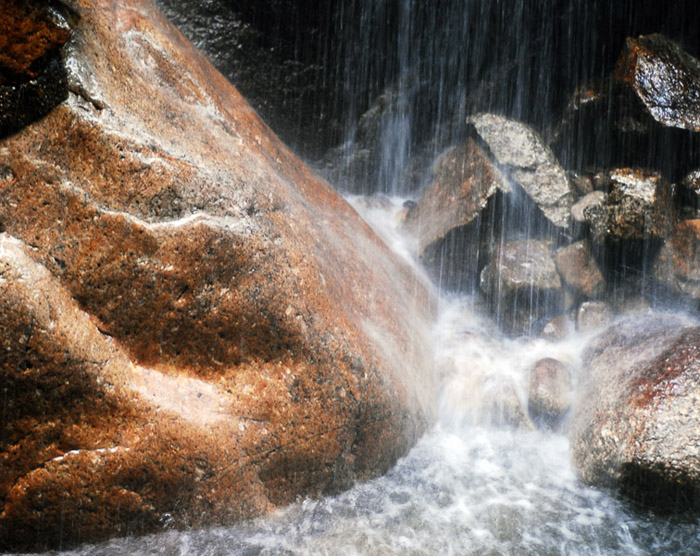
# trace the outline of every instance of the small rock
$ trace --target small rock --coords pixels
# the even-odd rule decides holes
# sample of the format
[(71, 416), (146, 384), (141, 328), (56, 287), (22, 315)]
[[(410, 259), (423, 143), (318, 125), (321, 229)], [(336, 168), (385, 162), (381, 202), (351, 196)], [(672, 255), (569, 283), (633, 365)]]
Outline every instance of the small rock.
[(559, 341), (567, 338), (575, 328), (566, 313), (550, 319), (545, 325), (540, 335), (541, 338), (552, 341)]
[(599, 298), (605, 291), (605, 279), (588, 246), (585, 242), (580, 241), (559, 250), (555, 258), (556, 267), (565, 284), (577, 294), (589, 298)]
[(586, 222), (585, 209), (589, 207), (603, 204), (605, 200), (605, 192), (596, 190), (585, 195), (581, 198), (572, 206), (571, 213), (574, 221), (580, 223)]
[(584, 175), (574, 174), (571, 178), (571, 182), (575, 191), (578, 196), (582, 197), (594, 191), (594, 188), (592, 180), (590, 177)]
[(488, 300), (491, 311), (499, 325), (505, 330), (512, 333), (530, 333), (535, 322), (548, 315), (560, 313), (563, 307), (564, 299), (561, 281), (547, 243), (539, 240), (519, 240), (505, 243), (494, 252), (490, 262), (481, 273), (480, 288)]
[(571, 374), (567, 365), (557, 359), (545, 358), (537, 362), (530, 375), (528, 394), (528, 408), (530, 415), (535, 423), (549, 429), (558, 427), (571, 407), (572, 399), (572, 389)]
[(594, 331), (602, 328), (610, 324), (613, 314), (611, 307), (608, 303), (601, 301), (586, 301), (580, 305), (576, 315), (576, 319), (577, 331), (586, 333)]

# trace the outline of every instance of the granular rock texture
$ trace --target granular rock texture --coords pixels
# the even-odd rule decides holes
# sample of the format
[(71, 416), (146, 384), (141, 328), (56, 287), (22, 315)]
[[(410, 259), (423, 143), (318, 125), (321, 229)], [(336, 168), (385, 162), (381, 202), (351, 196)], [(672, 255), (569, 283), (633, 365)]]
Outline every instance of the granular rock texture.
[(615, 70), (615, 79), (629, 84), (644, 104), (652, 117), (663, 125), (696, 131), (700, 131), (700, 62), (664, 36), (659, 34), (652, 34), (635, 38), (628, 38)]
[(0, 550), (33, 549), (95, 541), (112, 535), (227, 522), (257, 515), (302, 496), (333, 492), (386, 470), (421, 434), (434, 417), (434, 388), (426, 326), (433, 302), (423, 282), (395, 258), (349, 206), (285, 148), (236, 91), (146, 0), (80, 0), (70, 3), (76, 23), (63, 53), (69, 91), (67, 101), (0, 143), (0, 373), (5, 391), (0, 433)]
[(66, 72), (60, 61), (59, 50), (70, 37), (70, 27), (57, 9), (49, 10), (49, 3), (36, 0), (4, 0), (0, 13), (0, 138), (14, 131), (44, 115), (67, 97)]
[(444, 286), (453, 287), (463, 280), (469, 281), (468, 275), (477, 276), (480, 260), (488, 258), (489, 249), (494, 242), (495, 223), (493, 217), (497, 204), (497, 195), (510, 192), (510, 185), (497, 167), (473, 139), (469, 138), (461, 144), (443, 153), (436, 162), (433, 169), (433, 179), (414, 208), (408, 212), (404, 226), (417, 240), (417, 255), (430, 271)]
[(677, 511), (689, 508), (697, 510), (700, 506), (700, 432), (698, 410), (700, 402), (700, 329), (683, 318), (659, 315), (632, 317), (606, 330), (589, 349), (584, 360), (572, 424), (572, 446), (574, 461), (585, 483), (614, 487), (633, 500), (647, 506)]

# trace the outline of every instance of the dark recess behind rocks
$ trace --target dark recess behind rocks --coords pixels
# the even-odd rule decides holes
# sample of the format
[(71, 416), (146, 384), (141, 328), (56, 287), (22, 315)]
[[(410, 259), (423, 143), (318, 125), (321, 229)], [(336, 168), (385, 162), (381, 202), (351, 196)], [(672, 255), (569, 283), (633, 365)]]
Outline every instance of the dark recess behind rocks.
[[(440, 0), (429, 3), (412, 3), (410, 21), (402, 19), (404, 0), (324, 2), (296, 1), (244, 2), (237, 0), (156, 0), (159, 5), (212, 60), (227, 75), (282, 138), (307, 158), (318, 159), (325, 150), (346, 138), (373, 100), (400, 77), (410, 63), (410, 112), (412, 117), (411, 146), (413, 150), (441, 127), (435, 142), (441, 146), (458, 141), (464, 134), (462, 113), (470, 110), (464, 104), (484, 80), (505, 72), (509, 75), (504, 86), (476, 101), (474, 108), (498, 111), (544, 128), (558, 115), (578, 83), (609, 73), (627, 37), (661, 31), (693, 55), (700, 53), (700, 34), (696, 31), (700, 15), (700, 4), (693, 0), (670, 3), (627, 0), (525, 0), (514, 2)], [(440, 125), (455, 115), (456, 124)], [(407, 47), (409, 52), (402, 61), (400, 50)]]

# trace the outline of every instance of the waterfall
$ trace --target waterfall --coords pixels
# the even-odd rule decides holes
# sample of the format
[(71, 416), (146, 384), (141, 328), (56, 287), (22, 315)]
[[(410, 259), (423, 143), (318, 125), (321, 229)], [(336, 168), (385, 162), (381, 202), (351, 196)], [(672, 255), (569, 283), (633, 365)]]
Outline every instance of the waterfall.
[[(434, 280), (440, 307), (434, 330), (435, 366), (441, 382), (440, 413), (435, 427), (386, 475), (333, 497), (302, 500), (272, 515), (233, 526), (196, 531), (173, 531), (145, 537), (119, 539), (61, 554), (96, 556), (119, 554), (214, 555), (575, 554), (686, 554), (700, 552), (697, 518), (657, 515), (628, 505), (606, 490), (587, 487), (578, 480), (570, 459), (566, 414), (553, 425), (544, 426), (531, 414), (529, 384), (537, 363), (551, 358), (566, 365), (576, 387), (583, 349), (599, 330), (579, 331), (562, 338), (545, 337), (545, 323), (553, 314), (532, 316), (536, 302), (528, 301), (529, 321), (515, 333), (508, 329), (512, 319), (500, 283), (487, 292), (480, 290), (487, 264), (507, 243), (544, 237), (549, 246), (564, 247), (578, 232), (574, 223), (562, 230), (540, 215), (533, 199), (509, 177), (510, 197), (501, 191), (467, 232), (483, 239), (472, 253), (463, 232), (455, 232), (436, 248), (433, 271), (416, 258), (418, 239), (412, 231), (397, 224), (430, 183), (433, 162), (450, 148), (472, 139), (480, 145), (489, 142), (469, 117), (489, 112), (538, 130), (546, 144), (555, 144), (557, 124), (578, 85), (604, 78), (611, 70), (627, 36), (662, 30), (690, 47), (698, 45), (694, 26), (678, 7), (637, 9), (635, 0), (435, 0), (343, 0), (336, 9), (321, 10), (313, 41), (328, 49), (309, 56), (326, 72), (315, 83), (326, 92), (311, 103), (338, 125), (319, 134), (339, 140), (320, 155), (318, 146), (307, 146), (312, 160), (395, 252)], [(615, 154), (608, 137), (579, 151), (571, 143), (560, 145), (556, 158), (568, 170), (582, 168), (592, 160), (612, 165)], [(662, 158), (676, 147), (670, 142), (650, 154)], [(638, 271), (650, 268), (644, 243)], [(304, 45), (295, 53), (300, 63), (309, 59)], [(492, 244), (486, 254), (481, 244)], [(475, 269), (464, 276), (464, 267)]]

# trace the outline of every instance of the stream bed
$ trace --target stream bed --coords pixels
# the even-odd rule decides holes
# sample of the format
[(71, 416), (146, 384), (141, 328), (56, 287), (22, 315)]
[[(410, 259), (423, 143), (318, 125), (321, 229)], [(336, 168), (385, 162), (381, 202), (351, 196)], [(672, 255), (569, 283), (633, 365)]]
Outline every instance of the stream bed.
[[(606, 491), (588, 487), (579, 482), (570, 460), (569, 443), (565, 430), (543, 432), (532, 427), (503, 425), (499, 414), (518, 397), (526, 404), (528, 372), (535, 360), (552, 355), (570, 364), (575, 385), (581, 354), (590, 337), (575, 334), (562, 342), (502, 338), (469, 297), (441, 295), (438, 320), (433, 331), (436, 350), (436, 373), (450, 364), (451, 371), (443, 375), (437, 424), (385, 475), (338, 495), (317, 500), (305, 499), (268, 516), (229, 527), (189, 531), (170, 531), (155, 535), (117, 539), (73, 551), (56, 553), (65, 556), (149, 556), (358, 555), (365, 556), (406, 555), (683, 555), (700, 553), (700, 521), (694, 516), (661, 516), (634, 507)], [(392, 199), (389, 207), (369, 208), (358, 197), (348, 199), (397, 253), (410, 261), (410, 241), (395, 230), (395, 215), (403, 200)]]

